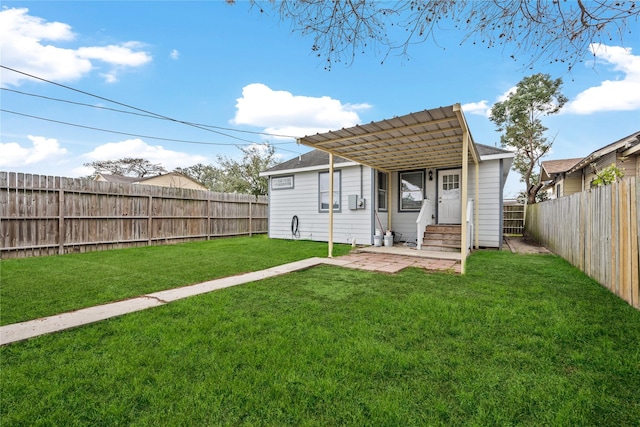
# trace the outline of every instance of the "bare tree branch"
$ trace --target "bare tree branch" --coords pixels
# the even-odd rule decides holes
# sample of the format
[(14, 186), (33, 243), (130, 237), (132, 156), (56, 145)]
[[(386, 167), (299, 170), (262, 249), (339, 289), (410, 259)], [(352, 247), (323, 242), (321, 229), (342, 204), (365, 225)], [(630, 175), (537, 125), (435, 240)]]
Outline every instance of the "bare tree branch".
[[(437, 44), (438, 30), (460, 29), (462, 43), (468, 42), (485, 45), (489, 48), (501, 47), (512, 50), (511, 57), (528, 68), (541, 61), (566, 63), (569, 70), (589, 53), (589, 45), (598, 42), (624, 41), (624, 36), (631, 33), (630, 22), (637, 22), (640, 8), (637, 1), (577, 0), (487, 0), (482, 1), (464, 0), (420, 0), (389, 2), (381, 2), (374, 0), (252, 0), (252, 5), (259, 5), (260, 12), (271, 7), (282, 20), (290, 22), (292, 30), (313, 38), (312, 51), (325, 60), (325, 68), (330, 69), (332, 64), (342, 62), (351, 63), (357, 55), (372, 50), (384, 58), (394, 52), (407, 56), (410, 46), (430, 40)], [(235, 0), (226, 0), (233, 5)]]

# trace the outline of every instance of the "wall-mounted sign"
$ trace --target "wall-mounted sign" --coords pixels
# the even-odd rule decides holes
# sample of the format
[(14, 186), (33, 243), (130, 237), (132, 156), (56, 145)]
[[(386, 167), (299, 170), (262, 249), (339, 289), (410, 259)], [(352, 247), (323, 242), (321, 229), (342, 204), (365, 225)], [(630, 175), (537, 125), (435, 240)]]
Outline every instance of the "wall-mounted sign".
[(294, 175), (286, 176), (272, 177), (271, 180), (271, 190), (294, 189)]

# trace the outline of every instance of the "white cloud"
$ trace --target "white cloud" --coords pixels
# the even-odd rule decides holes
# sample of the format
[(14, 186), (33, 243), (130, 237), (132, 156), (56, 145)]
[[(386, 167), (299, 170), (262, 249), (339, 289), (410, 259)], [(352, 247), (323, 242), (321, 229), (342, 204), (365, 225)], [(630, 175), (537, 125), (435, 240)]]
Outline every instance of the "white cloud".
[[(491, 109), (495, 104), (489, 105), (487, 100), (482, 100), (478, 102), (473, 102), (462, 105), (462, 108), (465, 113), (470, 114), (481, 115), (486, 117), (490, 117)], [(517, 88), (515, 85), (496, 98), (496, 102), (503, 102), (507, 100), (509, 95), (516, 92)]]
[(462, 109), (465, 113), (469, 114), (473, 114), (485, 116), (488, 116), (491, 108), (488, 104), (488, 100), (481, 100), (483, 101), (468, 103), (462, 105)]
[[(125, 68), (138, 67), (153, 60), (147, 52), (142, 51), (143, 45), (138, 42), (128, 42), (117, 45), (80, 47), (76, 49), (59, 47), (53, 45), (74, 42), (76, 35), (68, 24), (57, 22), (47, 22), (42, 18), (29, 15), (27, 8), (13, 8), (0, 11), (0, 48), (3, 65), (47, 79), (59, 81), (68, 81), (77, 79), (88, 73), (97, 67), (96, 62), (106, 63), (112, 69), (102, 74), (109, 81), (117, 81), (117, 72)], [(29, 77), (0, 68), (0, 81), (2, 85), (18, 85)]]
[(126, 157), (143, 158), (148, 160), (153, 163), (159, 163), (169, 171), (179, 167), (187, 167), (199, 163), (205, 163), (209, 161), (206, 157), (198, 155), (192, 155), (187, 153), (170, 150), (158, 145), (156, 146), (150, 145), (140, 139), (132, 139), (123, 141), (103, 144), (97, 147), (92, 151), (83, 155), (87, 162), (102, 160), (116, 160)]
[(242, 97), (237, 99), (236, 114), (231, 123), (235, 125), (248, 125), (262, 127), (268, 133), (301, 137), (307, 135), (353, 126), (361, 122), (357, 112), (372, 107), (367, 104), (344, 104), (339, 101), (326, 96), (318, 98), (294, 95), (286, 91), (276, 91), (263, 84), (255, 83), (243, 87)]
[(55, 139), (29, 135), (28, 138), (32, 143), (32, 147), (24, 147), (15, 142), (5, 143), (0, 143), (0, 152), (3, 154), (0, 157), (0, 167), (9, 168), (14, 168), (41, 163), (49, 163), (58, 159), (68, 153), (65, 148), (61, 148), (57, 140)]
[(578, 94), (575, 99), (568, 103), (562, 111), (565, 113), (586, 114), (603, 111), (627, 111), (640, 109), (640, 56), (632, 54), (631, 48), (625, 48), (617, 46), (609, 46), (602, 44), (591, 44), (590, 48), (597, 62), (610, 66), (622, 74), (618, 80), (605, 80), (598, 86), (589, 88)]
[(145, 64), (151, 60), (150, 55), (146, 52), (132, 50), (144, 46), (140, 43), (136, 42), (129, 42), (119, 46), (115, 45), (87, 47), (79, 47), (76, 52), (79, 57), (89, 59), (97, 59), (112, 64), (112, 65), (137, 67)]
[(179, 58), (180, 54), (178, 50), (174, 49), (170, 52), (170, 58), (176, 60)]

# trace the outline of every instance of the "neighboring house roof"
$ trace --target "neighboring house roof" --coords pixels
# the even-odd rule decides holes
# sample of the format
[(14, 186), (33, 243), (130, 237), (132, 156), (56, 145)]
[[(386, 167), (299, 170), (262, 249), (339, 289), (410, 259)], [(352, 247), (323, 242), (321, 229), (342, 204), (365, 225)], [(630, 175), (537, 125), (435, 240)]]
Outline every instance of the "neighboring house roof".
[(593, 152), (572, 167), (567, 173), (571, 173), (584, 167), (596, 161), (600, 158), (612, 152), (620, 150), (624, 152), (629, 152), (625, 155), (631, 154), (631, 152), (637, 152), (640, 148), (640, 130), (630, 135), (612, 143)]
[(95, 181), (99, 181), (115, 183), (134, 183), (141, 179), (136, 177), (123, 176), (106, 174), (105, 174), (98, 174), (94, 179)]
[(541, 180), (546, 181), (552, 179), (554, 175), (567, 172), (569, 170), (584, 158), (573, 158), (571, 159), (549, 160), (541, 162)]
[[(283, 172), (304, 169), (313, 169), (326, 167), (329, 163), (329, 153), (316, 149), (279, 164), (268, 169), (261, 174), (266, 176), (275, 174), (278, 172)], [(489, 156), (509, 157), (513, 157), (513, 152), (499, 148), (475, 143), (477, 150), (481, 158)], [(356, 163), (335, 155), (334, 160), (334, 165), (355, 165)]]
[(640, 131), (639, 131), (596, 150), (584, 158), (549, 160), (541, 162), (541, 181), (551, 181), (546, 186), (554, 184), (555, 180), (563, 174), (568, 175), (581, 169), (589, 165), (610, 153), (616, 151), (620, 151), (625, 155), (629, 155), (640, 151)]
[(105, 174), (98, 174), (94, 180), (122, 184), (140, 184), (173, 187), (198, 189), (203, 190), (207, 190), (207, 188), (201, 184), (185, 175), (177, 172), (170, 172), (170, 173), (145, 177), (133, 177)]

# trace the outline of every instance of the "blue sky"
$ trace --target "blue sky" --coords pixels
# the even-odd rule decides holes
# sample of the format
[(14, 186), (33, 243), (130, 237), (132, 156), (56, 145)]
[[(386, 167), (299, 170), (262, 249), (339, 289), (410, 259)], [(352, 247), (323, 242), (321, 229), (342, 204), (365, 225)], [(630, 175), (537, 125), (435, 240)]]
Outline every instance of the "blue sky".
[[(594, 54), (568, 74), (565, 66), (538, 64), (531, 70), (509, 59), (510, 51), (459, 43), (463, 35), (453, 30), (439, 32), (437, 42), (412, 45), (409, 59), (391, 55), (381, 64), (383, 56), (370, 52), (357, 56), (352, 64), (337, 63), (328, 72), (310, 48), (314, 40), (291, 31), (290, 25), (269, 14), (249, 10), (249, 3), (239, 2), (232, 7), (220, 1), (196, 2), (80, 2), (3, 2), (0, 14), (0, 61), (2, 65), (95, 95), (175, 119), (243, 131), (300, 136), (461, 102), (475, 141), (489, 145), (499, 144), (499, 137), (486, 112), (524, 77), (541, 71), (564, 79), (563, 91), (570, 101), (561, 114), (544, 121), (556, 143), (547, 159), (580, 157), (640, 129), (640, 23), (631, 22), (631, 34), (626, 36), (622, 47), (620, 41), (593, 47)], [(89, 175), (85, 162), (126, 157), (143, 157), (171, 169), (200, 163), (215, 163), (217, 155), (241, 157), (237, 145), (272, 142), (282, 161), (310, 150), (291, 139), (220, 129), (215, 133), (173, 122), (50, 100), (45, 97), (132, 111), (104, 100), (2, 69), (0, 101), (3, 111), (0, 116), (0, 170), (73, 177)], [(504, 195), (511, 197), (524, 187), (512, 171)], [(110, 133), (56, 123), (13, 113), (136, 135)], [(169, 141), (150, 137), (189, 141)]]

